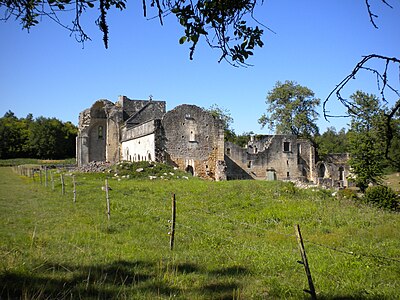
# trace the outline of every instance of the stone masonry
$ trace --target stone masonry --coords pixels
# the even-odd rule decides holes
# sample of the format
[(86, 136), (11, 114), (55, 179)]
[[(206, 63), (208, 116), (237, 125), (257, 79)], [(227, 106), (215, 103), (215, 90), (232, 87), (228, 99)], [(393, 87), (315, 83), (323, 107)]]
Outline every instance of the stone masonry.
[(77, 162), (79, 167), (95, 161), (105, 161), (111, 163), (122, 161), (154, 161), (168, 163), (199, 177), (214, 180), (239, 179), (294, 180), (317, 183), (323, 185), (342, 187), (347, 185), (347, 178), (349, 171), (347, 164), (348, 156), (344, 154), (329, 155), (324, 161), (318, 161), (315, 149), (311, 142), (292, 135), (265, 135), (252, 137), (245, 148), (229, 142), (224, 142), (224, 131), (222, 121), (198, 106), (183, 104), (166, 113), (166, 101), (144, 100), (133, 100), (121, 95), (116, 103), (103, 99), (97, 101), (89, 108), (79, 114), (79, 130), (77, 140)]

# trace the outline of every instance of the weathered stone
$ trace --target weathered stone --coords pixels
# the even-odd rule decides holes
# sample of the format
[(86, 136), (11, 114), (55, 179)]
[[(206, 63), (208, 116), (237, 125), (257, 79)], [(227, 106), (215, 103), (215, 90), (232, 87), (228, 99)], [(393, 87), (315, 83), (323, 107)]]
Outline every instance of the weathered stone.
[[(167, 113), (165, 101), (141, 100), (131, 100), (122, 95), (115, 104), (105, 99), (96, 101), (91, 108), (82, 111), (79, 117), (79, 131), (77, 139), (77, 162), (83, 172), (104, 172), (110, 165), (104, 161), (112, 163), (123, 161), (148, 161), (168, 163), (176, 169), (184, 170), (196, 176), (217, 181), (231, 179), (291, 180), (301, 183), (313, 182), (325, 186), (344, 186), (348, 184), (349, 169), (347, 163), (348, 158), (346, 154), (328, 156), (325, 161), (318, 161), (314, 147), (310, 141), (301, 139), (291, 135), (269, 135), (252, 137), (245, 149), (229, 142), (224, 142), (224, 129), (223, 122), (205, 110), (194, 105), (180, 105)], [(142, 172), (144, 168), (138, 168), (136, 172)], [(171, 171), (170, 176), (175, 176)]]

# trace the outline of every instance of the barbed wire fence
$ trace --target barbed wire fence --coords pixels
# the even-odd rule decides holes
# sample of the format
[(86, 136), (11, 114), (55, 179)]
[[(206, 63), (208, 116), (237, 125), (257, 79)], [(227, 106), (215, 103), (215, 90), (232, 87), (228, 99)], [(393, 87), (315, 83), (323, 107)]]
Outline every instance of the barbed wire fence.
[[(305, 266), (306, 273), (309, 284), (309, 290), (304, 289), (304, 291), (310, 294), (312, 299), (316, 299), (316, 294), (306, 256), (304, 246), (305, 244), (328, 250), (331, 252), (343, 254), (359, 258), (367, 258), (377, 260), (377, 264), (382, 261), (399, 264), (400, 258), (389, 257), (357, 251), (329, 245), (313, 240), (301, 237), (300, 226), (294, 223), (295, 231), (293, 234), (276, 230), (234, 218), (226, 214), (197, 207), (190, 206), (187, 201), (179, 201), (179, 195), (171, 194), (173, 195), (167, 195), (161, 199), (163, 204), (161, 207), (151, 208), (147, 208), (141, 215), (160, 215), (161, 210), (166, 217), (168, 209), (172, 211), (170, 219), (159, 218), (159, 224), (153, 224), (161, 230), (168, 230), (167, 236), (169, 236), (169, 247), (172, 252), (175, 247), (179, 247), (180, 238), (176, 239), (181, 234), (186, 236), (194, 233), (209, 239), (217, 239), (228, 245), (238, 246), (258, 252), (260, 251), (260, 247), (255, 247), (243, 241), (240, 242), (226, 230), (227, 234), (222, 237), (220, 233), (222, 228), (218, 228), (219, 233), (214, 233), (208, 228), (204, 228), (204, 222), (196, 221), (200, 218), (217, 218), (224, 221), (235, 229), (246, 227), (269, 235), (274, 234), (295, 241), (298, 239), (302, 260), (297, 262)], [(95, 184), (85, 184), (84, 180), (77, 181), (74, 173), (41, 167), (14, 166), (13, 171), (21, 176), (29, 177), (33, 183), (39, 183), (55, 192), (56, 188), (60, 188), (62, 197), (70, 196), (72, 193), (71, 202), (76, 203), (79, 199), (79, 187), (87, 193), (99, 193), (99, 196), (105, 199), (106, 212), (105, 214), (109, 220), (111, 215), (109, 190), (112, 188), (108, 185), (108, 179), (102, 182), (100, 180)], [(191, 212), (190, 223), (185, 222), (180, 219), (176, 209), (180, 207), (184, 208), (185, 213)], [(60, 175), (60, 183), (55, 183), (55, 178)], [(68, 183), (63, 182), (68, 177)], [(118, 191), (124, 195), (125, 191)]]

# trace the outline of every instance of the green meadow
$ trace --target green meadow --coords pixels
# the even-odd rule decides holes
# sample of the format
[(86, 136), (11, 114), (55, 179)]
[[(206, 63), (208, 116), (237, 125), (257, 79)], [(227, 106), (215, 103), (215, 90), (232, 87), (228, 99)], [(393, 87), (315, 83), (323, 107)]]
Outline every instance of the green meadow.
[[(76, 203), (73, 199), (73, 182), (71, 174), (65, 173), (65, 195), (61, 193), (60, 174), (53, 169), (53, 185), (49, 174), (47, 188), (42, 175), (42, 181), (18, 175), (9, 167), (0, 167), (0, 299), (309, 299), (310, 295), (303, 291), (308, 285), (295, 234), (294, 225), (300, 226), (318, 299), (400, 299), (400, 214), (333, 197), (331, 191), (315, 189), (299, 190), (289, 183), (258, 181), (238, 181), (212, 182), (190, 177), (176, 170), (165, 168), (157, 169), (157, 179), (148, 180), (149, 170), (142, 171), (147, 176), (138, 177), (135, 170), (123, 173), (75, 174)], [(170, 250), (171, 202), (173, 193), (176, 197), (176, 228), (174, 249)], [(110, 221), (106, 213), (106, 194), (103, 189), (107, 176), (109, 181)]]

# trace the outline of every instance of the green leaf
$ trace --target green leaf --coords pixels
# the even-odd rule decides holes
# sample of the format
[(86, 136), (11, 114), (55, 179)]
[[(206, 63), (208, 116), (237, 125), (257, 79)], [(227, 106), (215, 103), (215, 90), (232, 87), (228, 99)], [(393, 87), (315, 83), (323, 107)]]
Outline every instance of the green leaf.
[(197, 43), (199, 38), (199, 35), (195, 34), (196, 35), (193, 35), (189, 38), (195, 43)]
[(179, 43), (182, 44), (186, 42), (187, 38), (186, 36), (182, 36), (179, 40)]

